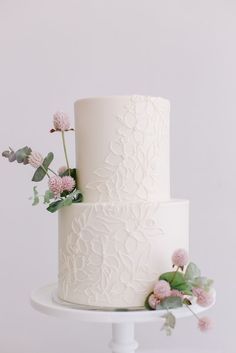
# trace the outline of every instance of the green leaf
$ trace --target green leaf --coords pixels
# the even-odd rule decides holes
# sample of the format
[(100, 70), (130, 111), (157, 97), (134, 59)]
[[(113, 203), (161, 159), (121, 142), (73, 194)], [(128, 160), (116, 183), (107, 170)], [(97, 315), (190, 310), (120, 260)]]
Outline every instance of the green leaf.
[(177, 285), (175, 289), (177, 289), (181, 292), (186, 295), (192, 295), (192, 286), (188, 283), (184, 283), (186, 284), (182, 284), (178, 286)]
[(193, 263), (189, 263), (186, 269), (184, 276), (185, 280), (190, 281), (188, 280), (192, 281), (195, 278), (200, 276), (201, 274), (200, 270), (197, 266), (197, 265)]
[(49, 203), (50, 203), (50, 200), (54, 198), (54, 194), (49, 190), (47, 190), (44, 195), (44, 204)]
[(24, 147), (20, 149), (15, 152), (15, 156), (18, 163), (23, 163), (24, 159), (29, 156), (32, 150), (27, 146)]
[(26, 146), (22, 148), (17, 150), (15, 153), (12, 148), (9, 147), (9, 150), (2, 152), (2, 156), (6, 158), (8, 158), (9, 162), (13, 162), (16, 160), (18, 163), (22, 163), (27, 164), (26, 161), (32, 150), (27, 146)]
[(149, 305), (149, 301), (148, 301), (151, 294), (153, 294), (153, 292), (149, 293), (149, 294), (146, 298), (144, 303), (144, 307), (148, 310), (156, 310), (154, 309)]
[(72, 192), (65, 198), (52, 202), (47, 209), (49, 211), (53, 213), (62, 208), (62, 207), (71, 205), (72, 203), (76, 203), (81, 202), (82, 198), (82, 196), (81, 191), (76, 189)]
[(25, 165), (29, 164), (28, 157), (29, 156), (26, 156), (23, 161), (24, 166)]
[(214, 282), (213, 280), (206, 277), (201, 277), (201, 276), (196, 278), (192, 281), (192, 285), (195, 287), (201, 288), (208, 292), (210, 289), (211, 291)]
[(71, 195), (73, 199), (73, 203), (79, 203), (83, 201), (83, 196), (80, 191), (81, 190), (75, 189), (73, 193)]
[(49, 152), (47, 156), (45, 158), (42, 164), (43, 165), (43, 169), (41, 166), (38, 168), (36, 170), (33, 176), (32, 181), (36, 182), (40, 182), (45, 176), (49, 166), (51, 163), (54, 157), (53, 153), (51, 152)]
[(162, 300), (161, 301), (157, 308), (159, 310), (168, 309), (172, 309), (180, 307), (184, 306), (183, 305), (182, 299), (179, 297), (168, 297)]
[(164, 315), (164, 316), (166, 320), (166, 324), (173, 329), (175, 328), (176, 320), (174, 315), (170, 312), (168, 312), (168, 313)]
[(79, 203), (83, 202), (83, 196), (80, 192), (77, 197), (73, 199), (73, 203)]
[(174, 271), (170, 272), (167, 272), (163, 274), (158, 278), (161, 280), (165, 280), (170, 283), (171, 289), (177, 289), (183, 293), (187, 295), (191, 295), (192, 293), (191, 288), (192, 288), (191, 284), (186, 281), (184, 277), (184, 274), (178, 271)]
[(37, 190), (37, 186), (34, 186), (33, 189), (33, 201), (32, 206), (36, 206), (35, 205), (39, 204), (39, 196), (38, 196), (39, 194)]
[(14, 162), (16, 159), (16, 154), (12, 151), (11, 153), (10, 151), (8, 158), (9, 162)]
[(80, 190), (76, 189), (74, 189), (67, 197), (73, 198), (72, 199), (74, 204), (75, 203), (82, 202), (82, 199), (83, 197)]
[(161, 329), (161, 330), (165, 330), (166, 334), (169, 336), (171, 335), (172, 331), (175, 327), (176, 323), (176, 319), (174, 315), (172, 314), (174, 313), (168, 312), (166, 314), (161, 317), (165, 319), (165, 320), (163, 325)]
[(76, 172), (77, 174), (76, 168), (69, 168), (71, 169), (67, 169), (61, 176), (66, 176), (70, 175), (72, 178), (76, 180)]
[(6, 158), (8, 158), (10, 154), (10, 151), (8, 150), (6, 150), (2, 152), (2, 156)]
[(47, 210), (52, 213), (56, 212), (58, 210), (63, 207), (68, 206), (72, 204), (72, 198), (68, 197), (67, 198), (58, 200), (53, 202), (48, 206)]
[(159, 280), (164, 280), (170, 283), (171, 287), (175, 288), (177, 286), (181, 284), (186, 283), (183, 273), (177, 271), (173, 271), (171, 272), (167, 272), (162, 274), (159, 278)]

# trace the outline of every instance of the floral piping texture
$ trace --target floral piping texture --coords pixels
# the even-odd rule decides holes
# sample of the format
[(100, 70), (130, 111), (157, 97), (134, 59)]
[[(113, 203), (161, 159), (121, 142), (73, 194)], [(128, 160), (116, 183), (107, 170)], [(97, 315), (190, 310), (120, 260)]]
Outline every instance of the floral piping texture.
[(162, 153), (162, 146), (168, 143), (169, 121), (168, 117), (169, 109), (169, 102), (162, 98), (135, 96), (131, 96), (128, 104), (124, 107), (124, 111), (121, 115), (117, 116), (119, 123), (119, 127), (117, 131), (117, 138), (110, 142), (110, 151), (104, 162), (104, 164), (93, 172), (97, 176), (97, 180), (87, 184), (86, 188), (96, 190), (99, 196), (99, 201), (152, 201), (156, 200), (161, 189), (160, 178)]
[(59, 284), (59, 294), (68, 301), (76, 299), (76, 302), (99, 306), (113, 304), (119, 305), (127, 301), (127, 305), (137, 302), (137, 298), (144, 298), (149, 292), (158, 275), (151, 267), (149, 259), (152, 254), (152, 237), (164, 237), (164, 232), (158, 223), (158, 205), (154, 207), (148, 204), (142, 205), (135, 204), (131, 205), (116, 206), (92, 205), (86, 207), (80, 215), (73, 217), (69, 234), (61, 237), (59, 253), (60, 259)]

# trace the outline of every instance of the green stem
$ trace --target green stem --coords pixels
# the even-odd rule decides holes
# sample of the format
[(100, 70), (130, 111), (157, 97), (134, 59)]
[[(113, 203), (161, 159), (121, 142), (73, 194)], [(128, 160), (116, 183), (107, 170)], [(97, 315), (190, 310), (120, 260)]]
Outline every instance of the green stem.
[(47, 169), (49, 170), (55, 175), (57, 175), (57, 173), (55, 172), (50, 168)]
[(49, 179), (50, 177), (50, 176), (47, 171), (43, 165), (39, 166), (42, 168), (48, 177)]
[(191, 309), (189, 305), (185, 304), (184, 304), (190, 311), (198, 320), (200, 320), (199, 316)]
[(64, 131), (61, 131), (62, 135), (63, 147), (66, 161), (67, 167), (67, 169), (69, 170), (69, 174), (70, 176), (70, 171), (68, 158), (67, 153), (65, 141), (65, 138)]
[(178, 266), (175, 272), (174, 273), (174, 274), (170, 282), (170, 286), (171, 284), (174, 280), (179, 269), (179, 266)]

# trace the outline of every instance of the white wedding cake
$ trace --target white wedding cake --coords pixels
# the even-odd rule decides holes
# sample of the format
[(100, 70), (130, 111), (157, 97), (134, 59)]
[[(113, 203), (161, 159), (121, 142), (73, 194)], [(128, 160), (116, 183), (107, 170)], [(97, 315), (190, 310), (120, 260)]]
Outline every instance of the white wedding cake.
[(68, 302), (97, 307), (124, 308), (143, 306), (146, 297), (151, 291), (160, 274), (171, 269), (171, 255), (178, 248), (188, 249), (188, 218), (189, 204), (187, 200), (171, 200), (170, 195), (169, 156), (169, 117), (170, 105), (168, 100), (159, 97), (133, 96), (112, 96), (110, 97), (80, 99), (75, 104), (76, 165), (78, 173), (78, 184), (83, 196), (83, 202), (62, 208), (59, 212), (59, 274), (58, 295), (60, 299)]

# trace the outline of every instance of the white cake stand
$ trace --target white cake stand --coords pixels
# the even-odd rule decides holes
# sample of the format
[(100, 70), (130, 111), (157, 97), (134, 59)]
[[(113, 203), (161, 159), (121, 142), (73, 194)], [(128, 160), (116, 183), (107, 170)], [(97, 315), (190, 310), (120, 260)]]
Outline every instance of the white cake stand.
[[(134, 338), (134, 323), (145, 322), (153, 322), (162, 321), (164, 319), (160, 317), (166, 312), (161, 310), (157, 311), (150, 311), (146, 310), (140, 311), (131, 311), (127, 312), (115, 311), (90, 310), (74, 308), (66, 305), (62, 305), (53, 300), (53, 294), (55, 293), (57, 286), (56, 284), (50, 284), (33, 291), (31, 295), (31, 304), (33, 308), (45, 314), (56, 317), (65, 318), (73, 318), (83, 322), (106, 323), (112, 323), (112, 339), (110, 345), (111, 351), (114, 353), (134, 353), (138, 346), (138, 344)], [(184, 307), (171, 310), (174, 314), (176, 318), (184, 318), (192, 315), (190, 311), (185, 307)], [(194, 303), (191, 307), (195, 313), (200, 313), (210, 308), (210, 307), (205, 308), (201, 307)]]

